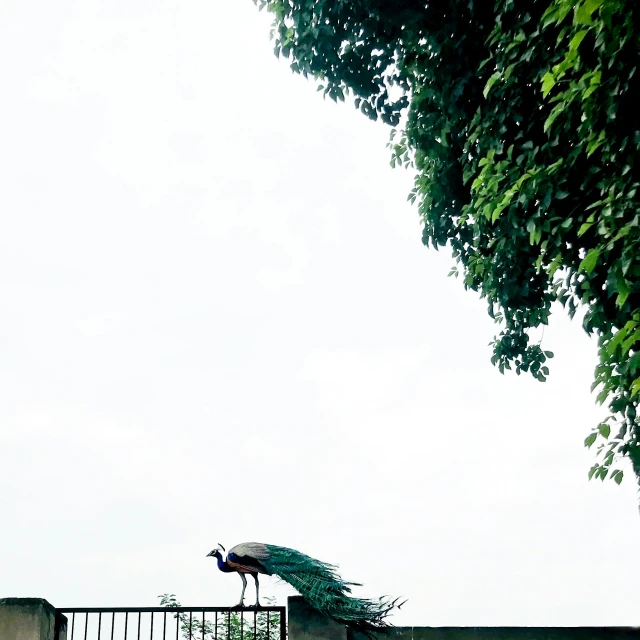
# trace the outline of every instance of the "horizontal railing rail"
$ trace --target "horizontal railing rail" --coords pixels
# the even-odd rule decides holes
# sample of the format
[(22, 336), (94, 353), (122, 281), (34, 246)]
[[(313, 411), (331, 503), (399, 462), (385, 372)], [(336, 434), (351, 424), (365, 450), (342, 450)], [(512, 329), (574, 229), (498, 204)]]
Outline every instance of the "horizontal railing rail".
[(57, 608), (56, 611), (64, 614), (71, 613), (109, 613), (114, 612), (118, 613), (125, 612), (135, 613), (139, 612), (146, 613), (150, 612), (154, 613), (161, 612), (219, 612), (229, 613), (278, 612), (286, 612), (286, 607), (272, 606), (264, 606), (256, 607), (251, 606), (242, 608), (236, 607), (94, 607), (72, 608)]
[(55, 640), (65, 640), (62, 634), (62, 616), (66, 617), (66, 640), (248, 640), (286, 640), (286, 608), (273, 606), (240, 608), (218, 607), (181, 607), (108, 607), (56, 608), (58, 636)]

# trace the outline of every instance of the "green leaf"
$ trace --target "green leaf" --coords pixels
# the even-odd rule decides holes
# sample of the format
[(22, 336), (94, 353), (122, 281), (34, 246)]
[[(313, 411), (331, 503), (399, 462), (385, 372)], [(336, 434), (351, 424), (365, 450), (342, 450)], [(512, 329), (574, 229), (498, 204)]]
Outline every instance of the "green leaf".
[(592, 14), (599, 8), (602, 3), (602, 0), (585, 0), (582, 3), (576, 6), (574, 20), (574, 24), (585, 25), (592, 23)]
[(620, 239), (628, 235), (631, 231), (631, 226), (625, 226), (619, 231), (613, 239), (612, 242), (616, 242)]
[(546, 133), (558, 116), (565, 110), (567, 102), (561, 102), (556, 105), (552, 110), (550, 114), (546, 120), (543, 127), (543, 131)]
[[(640, 331), (635, 331), (628, 337), (622, 342), (621, 347), (622, 356), (626, 357), (636, 342), (640, 341)], [(639, 353), (635, 355), (640, 355)]]
[(569, 44), (569, 52), (575, 54), (583, 39), (587, 35), (588, 31), (586, 29), (580, 31), (574, 35)]
[(627, 284), (624, 278), (619, 278), (616, 283), (617, 288), (619, 292), (616, 299), (616, 305), (619, 307), (623, 307), (631, 291), (631, 288)]
[(610, 426), (604, 423), (602, 423), (598, 425), (598, 430), (601, 435), (606, 439), (609, 437), (611, 430)]
[(619, 470), (617, 471), (616, 471), (612, 477), (616, 484), (620, 485), (622, 481), (623, 477), (623, 471)]
[(582, 101), (583, 101), (590, 97), (596, 89), (600, 86), (601, 80), (601, 71), (596, 71), (591, 75), (588, 88), (584, 91), (582, 97)]
[[(597, 138), (591, 139), (587, 146), (587, 157), (591, 156), (603, 143), (605, 138), (605, 132), (601, 131)], [(599, 202), (595, 204), (600, 204)]]
[(501, 78), (501, 74), (498, 70), (491, 75), (486, 84), (483, 91), (483, 94), (486, 99), (489, 92), (493, 85)]
[(530, 235), (530, 244), (534, 245), (539, 244), (542, 236), (542, 230), (538, 228), (531, 234)]
[(585, 223), (580, 226), (580, 227), (578, 231), (578, 236), (582, 236), (588, 229), (592, 227), (594, 223)]
[(594, 443), (597, 437), (597, 433), (595, 432), (593, 433), (592, 433), (585, 439), (584, 444), (585, 447), (590, 448)]
[(617, 348), (622, 342), (628, 334), (629, 329), (625, 326), (618, 331), (610, 338), (606, 344), (605, 349), (608, 356), (612, 356), (615, 352)]
[(556, 83), (555, 76), (550, 72), (546, 72), (542, 79), (542, 94), (545, 98)]
[(640, 351), (637, 351), (629, 360), (629, 369), (633, 376), (636, 372), (636, 371), (640, 370)]
[(587, 273), (591, 273), (595, 267), (597, 263), (599, 256), (599, 249), (593, 248), (587, 253), (585, 257), (581, 262), (579, 266), (579, 271), (583, 271)]
[(640, 378), (638, 378), (632, 383), (631, 388), (631, 395), (632, 397), (639, 393), (640, 393)]

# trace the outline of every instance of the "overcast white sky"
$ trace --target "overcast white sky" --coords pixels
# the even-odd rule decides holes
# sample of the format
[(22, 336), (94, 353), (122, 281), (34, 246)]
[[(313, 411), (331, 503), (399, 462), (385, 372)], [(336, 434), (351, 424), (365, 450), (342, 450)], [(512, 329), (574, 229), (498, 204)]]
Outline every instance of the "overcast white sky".
[[(190, 605), (229, 605), (238, 600), (240, 579), (219, 573), (206, 553), (216, 545), (255, 540), (290, 546), (339, 565), (345, 578), (366, 583), (361, 595), (397, 594), (410, 599), (393, 621), (407, 625), (640, 625), (637, 491), (630, 473), (620, 487), (585, 480), (593, 456), (581, 444), (601, 413), (590, 392), (596, 344), (559, 312), (544, 335), (544, 347), (557, 353), (548, 383), (499, 374), (488, 361), (494, 328), (483, 303), (448, 276), (451, 257), (423, 248), (417, 211), (406, 203), (412, 175), (389, 167), (388, 129), (367, 120), (347, 105), (323, 101), (313, 86), (272, 56), (268, 18), (248, 0), (61, 0), (57, 2), (4, 0), (0, 6), (1, 101), (0, 188), (0, 596), (42, 596), (57, 606), (149, 606), (168, 590)], [(264, 578), (263, 592), (283, 600), (289, 591)]]

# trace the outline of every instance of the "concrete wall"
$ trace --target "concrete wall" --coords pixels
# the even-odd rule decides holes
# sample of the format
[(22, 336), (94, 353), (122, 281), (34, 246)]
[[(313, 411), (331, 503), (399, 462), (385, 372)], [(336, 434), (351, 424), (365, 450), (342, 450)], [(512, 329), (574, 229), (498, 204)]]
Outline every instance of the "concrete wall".
[(0, 600), (0, 640), (66, 640), (66, 619), (63, 615), (58, 618), (59, 629), (56, 629), (56, 615), (55, 608), (45, 600), (36, 598), (5, 598)]
[(347, 630), (345, 626), (341, 625), (312, 608), (301, 596), (293, 596), (288, 598), (287, 612), (288, 616), (288, 635), (287, 640), (347, 640)]
[[(640, 627), (460, 627), (394, 627), (386, 634), (379, 634), (379, 640), (453, 640), (640, 640)], [(354, 633), (311, 608), (300, 596), (288, 598), (288, 640), (369, 640), (364, 634)]]
[(640, 627), (492, 627), (396, 627), (388, 635), (389, 640), (640, 640)]

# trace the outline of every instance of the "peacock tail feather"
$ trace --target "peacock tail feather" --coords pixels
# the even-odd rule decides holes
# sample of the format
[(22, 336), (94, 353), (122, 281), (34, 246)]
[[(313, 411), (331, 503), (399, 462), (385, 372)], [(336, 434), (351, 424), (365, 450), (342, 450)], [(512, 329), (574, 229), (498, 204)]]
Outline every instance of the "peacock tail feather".
[(351, 586), (362, 586), (358, 583), (346, 582), (337, 574), (335, 566), (322, 562), (293, 549), (272, 545), (262, 545), (267, 553), (261, 553), (260, 562), (269, 573), (278, 577), (296, 589), (305, 600), (318, 611), (355, 630), (369, 635), (373, 632), (383, 631), (392, 626), (385, 620), (388, 614), (397, 604), (397, 600), (382, 598), (375, 600), (351, 597)]

